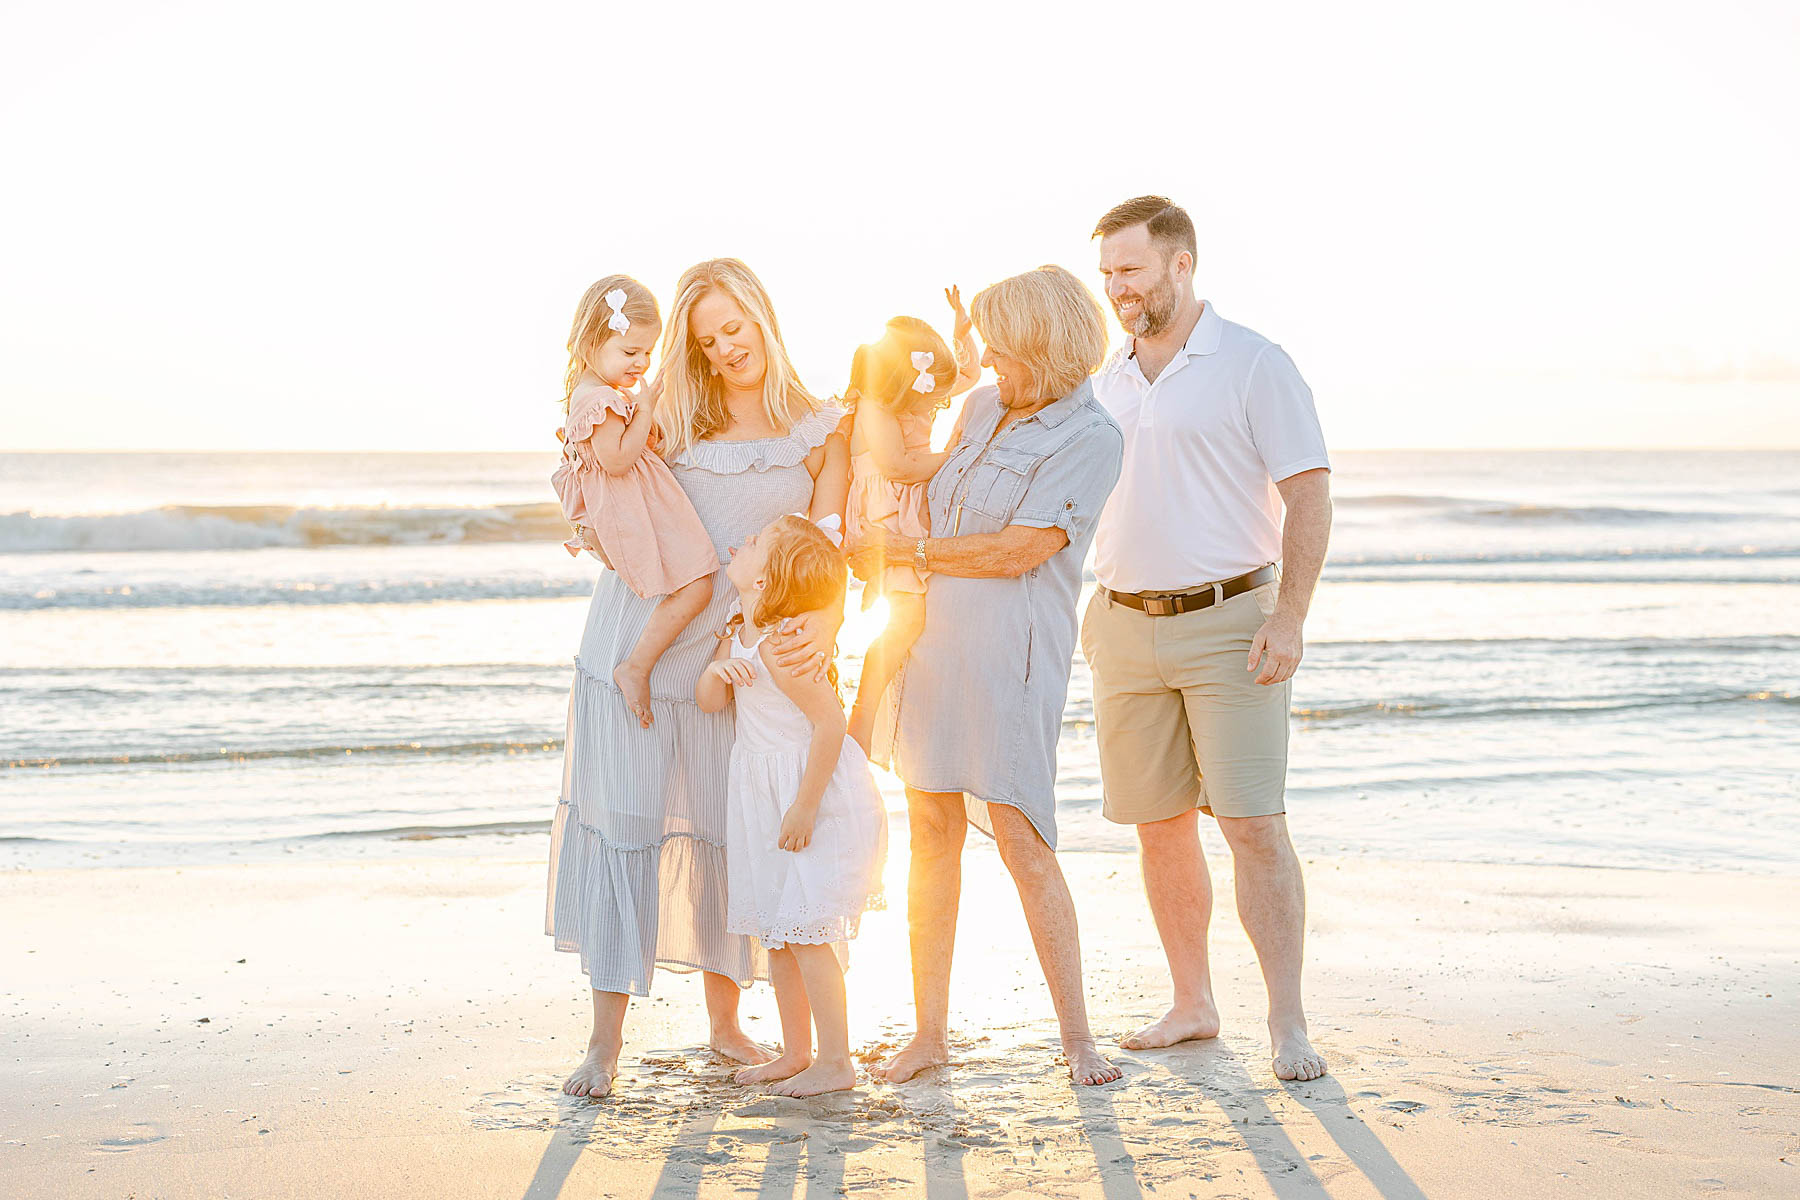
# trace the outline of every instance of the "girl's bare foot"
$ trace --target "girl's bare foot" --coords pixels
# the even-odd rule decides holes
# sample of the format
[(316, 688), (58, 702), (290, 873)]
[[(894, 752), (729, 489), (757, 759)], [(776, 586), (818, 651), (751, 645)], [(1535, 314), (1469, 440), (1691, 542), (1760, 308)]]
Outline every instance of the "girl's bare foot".
[(721, 1056), (738, 1063), (752, 1066), (767, 1063), (778, 1057), (774, 1051), (750, 1039), (741, 1029), (734, 1028), (715, 1032), (709, 1042), (710, 1048)]
[(563, 1091), (569, 1095), (590, 1098), (606, 1097), (611, 1091), (617, 1072), (618, 1049), (590, 1045), (588, 1053), (580, 1065), (564, 1084)]
[(1070, 1076), (1073, 1082), (1081, 1086), (1095, 1086), (1110, 1083), (1122, 1077), (1122, 1071), (1100, 1054), (1091, 1038), (1064, 1038), (1063, 1043)]
[(616, 667), (613, 673), (613, 680), (623, 695), (629, 707), (639, 720), (641, 728), (649, 729), (653, 721), (649, 683), (650, 667), (639, 667), (627, 660)]
[(904, 1082), (931, 1068), (947, 1065), (949, 1061), (947, 1040), (942, 1038), (927, 1038), (917, 1034), (912, 1041), (871, 1073), (890, 1083)]
[(854, 1088), (857, 1082), (854, 1065), (846, 1060), (840, 1063), (817, 1062), (792, 1077), (771, 1085), (769, 1092), (785, 1096), (804, 1097)]
[(804, 1072), (813, 1062), (810, 1054), (784, 1053), (772, 1060), (758, 1065), (747, 1066), (735, 1073), (734, 1082), (743, 1085), (759, 1084), (785, 1080)]

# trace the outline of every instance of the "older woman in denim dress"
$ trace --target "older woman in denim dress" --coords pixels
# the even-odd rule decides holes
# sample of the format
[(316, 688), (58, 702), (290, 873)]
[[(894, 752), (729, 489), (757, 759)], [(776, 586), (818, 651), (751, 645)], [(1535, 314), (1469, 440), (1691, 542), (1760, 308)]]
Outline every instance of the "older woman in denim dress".
[(1083, 284), (1062, 268), (1046, 267), (1000, 282), (975, 297), (973, 313), (999, 384), (970, 394), (953, 448), (929, 486), (932, 537), (908, 540), (887, 532), (856, 548), (851, 562), (866, 579), (885, 561), (907, 561), (929, 572), (924, 630), (895, 686), (889, 734), (895, 770), (907, 784), (911, 841), (909, 912), (917, 1027), (915, 1038), (880, 1070), (895, 1083), (947, 1061), (948, 984), (960, 887), (960, 857), (969, 820), (993, 836), (1017, 887), (1055, 1007), (1071, 1076), (1079, 1084), (1107, 1084), (1121, 1074), (1094, 1045), (1087, 1019), (1074, 904), (1054, 854), (1056, 753), (1077, 633), (1076, 607), (1084, 562), (1098, 516), (1120, 473), (1124, 443), (1119, 428), (1094, 399), (1088, 379), (1106, 352), (1102, 311)]

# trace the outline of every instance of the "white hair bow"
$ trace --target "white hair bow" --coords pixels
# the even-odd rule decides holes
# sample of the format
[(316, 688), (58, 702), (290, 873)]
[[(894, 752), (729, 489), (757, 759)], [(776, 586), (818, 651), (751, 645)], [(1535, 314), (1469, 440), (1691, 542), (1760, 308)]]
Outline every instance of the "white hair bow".
[[(833, 513), (813, 522), (835, 546), (841, 549), (843, 544), (843, 525), (842, 518), (837, 514)], [(806, 513), (795, 513), (794, 515), (810, 521), (811, 519)]]
[(608, 318), (607, 325), (612, 331), (622, 334), (628, 331), (632, 323), (622, 310), (628, 298), (624, 290), (616, 288), (606, 293), (603, 299), (607, 306), (613, 310), (612, 315)]
[(934, 354), (929, 351), (912, 351), (910, 358), (913, 366), (919, 373), (911, 385), (912, 390), (927, 395), (934, 390), (936, 383), (929, 373), (934, 363)]

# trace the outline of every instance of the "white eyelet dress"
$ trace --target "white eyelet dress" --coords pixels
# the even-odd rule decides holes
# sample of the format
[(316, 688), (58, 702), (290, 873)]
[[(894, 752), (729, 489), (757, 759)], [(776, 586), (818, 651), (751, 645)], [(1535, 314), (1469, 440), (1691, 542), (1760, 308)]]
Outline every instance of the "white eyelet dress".
[(813, 724), (772, 678), (758, 651), (763, 637), (747, 648), (734, 636), (730, 656), (750, 663), (757, 673), (752, 686), (735, 688), (736, 735), (729, 766), (728, 868), (729, 882), (727, 930), (756, 937), (769, 950), (790, 944), (837, 944), (855, 938), (863, 912), (883, 907), (881, 881), (886, 855), (886, 813), (862, 750), (845, 735), (834, 770), (821, 797), (810, 843), (798, 852), (779, 849), (780, 825), (796, 798), (808, 764)]
[[(612, 680), (612, 671), (633, 649), (658, 598), (639, 598), (610, 570), (596, 584), (576, 664), (569, 709), (562, 790), (551, 835), (546, 930), (559, 950), (578, 952), (593, 989), (647, 996), (654, 968), (715, 971), (745, 986), (767, 975), (767, 956), (753, 940), (726, 930), (727, 769), (733, 742), (733, 713), (701, 714), (694, 699), (695, 687), (717, 644), (712, 635), (725, 621), (736, 594), (722, 571), (715, 574), (713, 599), (656, 664), (651, 675), (653, 726), (642, 730)], [(844, 412), (826, 404), (800, 419), (784, 437), (746, 441), (699, 441), (669, 464), (713, 541), (719, 561), (776, 517), (810, 507), (814, 483), (804, 460), (832, 434)]]

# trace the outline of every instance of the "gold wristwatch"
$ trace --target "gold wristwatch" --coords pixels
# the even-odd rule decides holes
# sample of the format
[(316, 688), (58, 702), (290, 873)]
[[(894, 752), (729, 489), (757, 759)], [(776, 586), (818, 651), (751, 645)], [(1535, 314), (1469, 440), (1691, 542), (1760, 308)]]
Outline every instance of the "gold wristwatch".
[(913, 565), (916, 571), (922, 574), (927, 571), (926, 538), (922, 537), (916, 540), (913, 553)]

